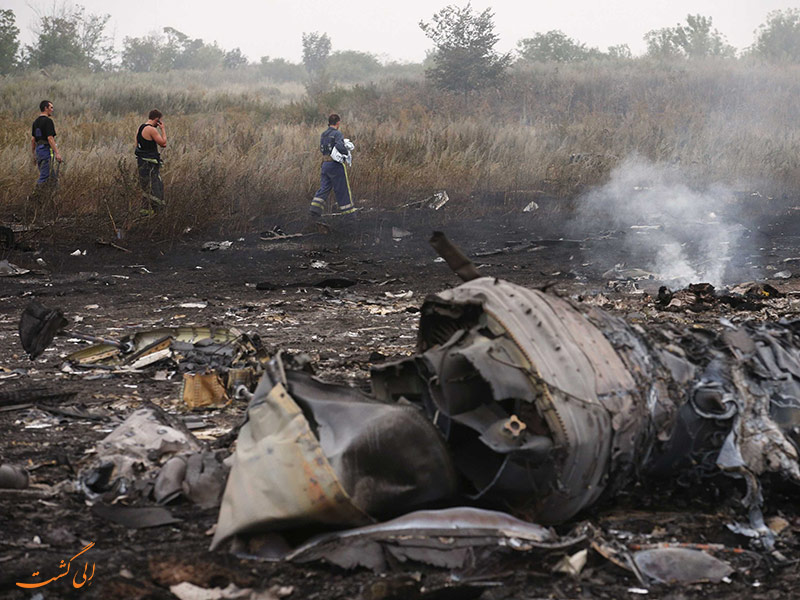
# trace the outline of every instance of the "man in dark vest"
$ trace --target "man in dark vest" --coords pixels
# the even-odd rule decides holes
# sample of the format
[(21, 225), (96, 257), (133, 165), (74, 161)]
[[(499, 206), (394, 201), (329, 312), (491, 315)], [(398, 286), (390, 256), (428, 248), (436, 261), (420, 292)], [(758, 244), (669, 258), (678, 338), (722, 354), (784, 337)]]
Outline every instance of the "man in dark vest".
[(39, 170), (39, 176), (37, 180), (37, 186), (54, 186), (58, 177), (54, 162), (62, 163), (62, 158), (55, 141), (56, 133), (54, 123), (51, 117), (54, 111), (53, 103), (48, 100), (42, 100), (39, 105), (40, 114), (33, 123), (32, 128), (31, 148), (33, 157)]
[(158, 109), (152, 109), (148, 116), (148, 121), (139, 126), (136, 136), (136, 154), (140, 185), (142, 189), (150, 211), (156, 211), (164, 206), (164, 191), (163, 184), (160, 174), (160, 167), (162, 163), (157, 146), (166, 147), (167, 143), (165, 129), (162, 119), (163, 115)]
[(321, 185), (311, 202), (310, 211), (312, 218), (317, 218), (322, 215), (326, 202), (331, 190), (334, 191), (340, 214), (350, 214), (356, 211), (352, 201), (351, 192), (345, 162), (350, 163), (352, 159), (350, 153), (354, 146), (349, 140), (344, 139), (342, 134), (339, 130), (341, 120), (338, 114), (331, 114), (328, 119), (328, 128), (322, 133), (320, 143), (320, 150), (322, 154), (321, 177)]

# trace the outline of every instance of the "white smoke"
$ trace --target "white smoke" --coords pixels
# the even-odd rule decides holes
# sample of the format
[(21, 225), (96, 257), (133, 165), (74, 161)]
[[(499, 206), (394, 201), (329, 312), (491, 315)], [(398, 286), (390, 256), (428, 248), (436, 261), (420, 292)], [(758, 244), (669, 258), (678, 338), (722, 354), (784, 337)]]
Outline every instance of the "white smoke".
[(590, 192), (580, 199), (579, 218), (585, 222), (600, 223), (625, 232), (628, 266), (650, 271), (671, 286), (685, 286), (691, 283), (708, 282), (718, 287), (724, 284), (725, 273), (732, 249), (736, 249), (744, 231), (740, 224), (723, 220), (732, 205), (733, 194), (723, 186), (716, 185), (700, 190), (690, 188), (679, 168), (655, 164), (640, 158), (629, 158), (615, 169), (606, 185)]

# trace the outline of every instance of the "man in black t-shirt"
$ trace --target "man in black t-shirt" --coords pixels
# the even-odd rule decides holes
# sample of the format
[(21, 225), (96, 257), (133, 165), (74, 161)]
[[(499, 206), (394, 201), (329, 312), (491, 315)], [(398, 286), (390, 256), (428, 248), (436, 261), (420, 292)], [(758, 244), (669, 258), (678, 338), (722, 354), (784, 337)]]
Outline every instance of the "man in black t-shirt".
[(62, 163), (62, 158), (55, 142), (56, 133), (54, 123), (51, 117), (54, 110), (53, 104), (48, 100), (43, 100), (39, 106), (41, 113), (32, 124), (31, 151), (39, 170), (39, 177), (36, 185), (48, 184), (52, 185), (56, 184), (57, 172), (54, 167), (54, 162)]
[(136, 136), (136, 148), (135, 152), (139, 176), (140, 185), (143, 191), (144, 199), (150, 207), (144, 211), (151, 214), (164, 207), (164, 189), (162, 180), (160, 176), (160, 168), (162, 161), (157, 147), (165, 148), (167, 144), (165, 127), (162, 119), (163, 115), (158, 109), (152, 109), (149, 114), (147, 121), (139, 126)]

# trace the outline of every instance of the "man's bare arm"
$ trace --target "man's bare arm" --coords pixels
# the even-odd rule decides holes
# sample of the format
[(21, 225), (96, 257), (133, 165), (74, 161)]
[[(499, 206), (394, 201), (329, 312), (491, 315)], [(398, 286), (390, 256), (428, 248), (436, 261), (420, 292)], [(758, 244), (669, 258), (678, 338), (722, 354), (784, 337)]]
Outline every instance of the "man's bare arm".
[(55, 157), (58, 162), (62, 162), (62, 158), (56, 145), (55, 141), (54, 136), (48, 136), (47, 140), (51, 149), (53, 150)]
[(160, 123), (156, 129), (156, 126), (151, 126), (147, 128), (142, 132), (142, 136), (146, 139), (156, 142), (160, 147), (166, 147), (167, 143), (165, 128), (164, 124)]

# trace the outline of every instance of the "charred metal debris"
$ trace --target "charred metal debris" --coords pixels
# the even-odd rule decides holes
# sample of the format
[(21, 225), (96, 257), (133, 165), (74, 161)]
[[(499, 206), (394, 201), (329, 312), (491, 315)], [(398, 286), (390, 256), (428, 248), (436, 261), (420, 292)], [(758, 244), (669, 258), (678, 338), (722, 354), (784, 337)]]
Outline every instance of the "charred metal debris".
[[(229, 542), (237, 553), (269, 559), (326, 560), (342, 566), (385, 567), (388, 556), (450, 567), (466, 564), (476, 547), (515, 549), (564, 549), (593, 537), (585, 526), (560, 539), (543, 526), (569, 521), (587, 507), (640, 481), (668, 481), (687, 486), (726, 479), (738, 485), (748, 522), (730, 526), (765, 549), (773, 545), (773, 534), (762, 518), (763, 478), (773, 475), (800, 484), (800, 321), (724, 324), (719, 332), (697, 326), (632, 323), (597, 308), (479, 274), (473, 263), (438, 233), (431, 243), (465, 283), (427, 298), (422, 306), (415, 355), (372, 367), (370, 395), (350, 386), (328, 384), (288, 365), (279, 353), (269, 357), (257, 336), (220, 328), (165, 328), (140, 332), (116, 342), (106, 340), (66, 357), (72, 368), (136, 369), (168, 359), (185, 375), (184, 398), (189, 406), (223, 405), (234, 395), (250, 401), (231, 456), (212, 452), (160, 410), (143, 407), (101, 442), (79, 477), (81, 489), (94, 501), (139, 495), (165, 504), (181, 495), (205, 507), (221, 503), (212, 549)], [(62, 314), (40, 306), (27, 309), (19, 328), (24, 346), (33, 356), (68, 325)], [(292, 548), (276, 533), (309, 528), (357, 528), (316, 538)], [(626, 564), (645, 582), (641, 571), (659, 568), (653, 552)], [(658, 300), (667, 306), (680, 296), (663, 290)], [(697, 287), (694, 298), (708, 298), (709, 289)], [(720, 579), (729, 572), (715, 562), (713, 569)], [(198, 375), (212, 382), (192, 383)]]
[[(350, 388), (322, 383), (304, 373), (288, 371), (279, 379), (265, 373), (254, 395), (238, 441), (214, 543), (254, 527), (280, 529), (303, 523), (359, 525), (435, 502), (475, 502), (508, 510), (542, 524), (565, 522), (606, 494), (612, 495), (638, 478), (673, 478), (678, 484), (724, 475), (743, 481), (746, 491), (742, 500), (750, 516), (750, 530), (769, 545), (771, 534), (759, 514), (762, 500), (760, 477), (772, 472), (799, 483), (798, 444), (800, 353), (796, 347), (796, 324), (745, 325), (719, 334), (700, 328), (683, 331), (670, 325), (646, 330), (596, 308), (583, 313), (563, 299), (491, 278), (479, 278), (427, 299), (423, 306), (416, 356), (372, 368), (373, 397)], [(268, 467), (276, 460), (293, 468), (277, 471)], [(312, 478), (316, 492), (308, 494)]]
[[(303, 373), (282, 369), (276, 357), (255, 390), (233, 459), (213, 546), (244, 532), (284, 529), (303, 524), (359, 526), (429, 505), (470, 503), (503, 509), (545, 525), (567, 521), (604, 496), (611, 496), (636, 480), (672, 478), (679, 483), (724, 476), (740, 481), (749, 525), (732, 525), (770, 547), (773, 535), (762, 519), (762, 477), (773, 473), (800, 484), (798, 456), (800, 412), (800, 343), (797, 323), (729, 324), (722, 333), (697, 327), (684, 329), (671, 325), (633, 325), (606, 312), (497, 279), (480, 277), (471, 263), (441, 236), (433, 237), (446, 261), (467, 281), (459, 287), (428, 297), (422, 307), (416, 355), (373, 367), (371, 397), (351, 388), (323, 383)], [(292, 467), (281, 470), (268, 468), (276, 462)]]
[(263, 371), (263, 365), (270, 358), (258, 335), (244, 333), (234, 328), (214, 327), (165, 327), (139, 331), (117, 340), (105, 339), (67, 329), (69, 322), (60, 310), (47, 308), (37, 302), (32, 302), (23, 311), (19, 325), (19, 334), (23, 347), (32, 359), (42, 353), (57, 335), (66, 335), (97, 343), (67, 355), (64, 368), (68, 370), (99, 370), (126, 372), (168, 362), (183, 375), (183, 398), (189, 408), (220, 406), (230, 402), (240, 388), (246, 389), (253, 386)]

